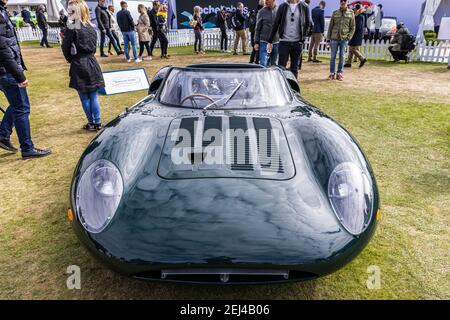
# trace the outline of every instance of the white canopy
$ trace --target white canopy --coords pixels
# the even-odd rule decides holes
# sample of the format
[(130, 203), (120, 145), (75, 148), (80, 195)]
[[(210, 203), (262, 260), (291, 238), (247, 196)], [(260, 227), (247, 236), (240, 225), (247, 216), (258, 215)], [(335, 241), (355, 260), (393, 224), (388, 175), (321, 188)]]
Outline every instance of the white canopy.
[(10, 6), (16, 6), (20, 5), (25, 6), (34, 6), (42, 4), (46, 5), (47, 4), (47, 0), (9, 0), (7, 5)]
[(441, 3), (441, 0), (426, 0), (425, 7), (421, 21), (419, 27), (417, 38), (418, 41), (423, 40), (424, 36), (422, 31), (429, 30), (434, 30), (434, 16)]
[(49, 21), (57, 21), (59, 18), (59, 11), (64, 8), (60, 0), (9, 0), (7, 6), (35, 6), (40, 5), (42, 4), (46, 6), (48, 18)]

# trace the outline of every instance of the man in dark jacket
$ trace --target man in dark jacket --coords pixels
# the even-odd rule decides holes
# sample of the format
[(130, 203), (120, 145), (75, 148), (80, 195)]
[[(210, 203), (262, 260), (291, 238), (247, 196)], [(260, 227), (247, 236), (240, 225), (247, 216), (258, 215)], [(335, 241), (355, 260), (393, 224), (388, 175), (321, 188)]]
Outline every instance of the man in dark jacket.
[(14, 126), (19, 139), (23, 159), (42, 157), (51, 154), (51, 150), (42, 150), (35, 148), (31, 138), (31, 133), (29, 120), (30, 106), (26, 88), (28, 85), (28, 81), (24, 75), (25, 65), (23, 61), (16, 33), (13, 25), (9, 18), (7, 11), (5, 7), (9, 0), (0, 0), (0, 89), (5, 95), (8, 101), (9, 105), (4, 115), (0, 125), (0, 148), (12, 152), (17, 152), (17, 149), (10, 143), (10, 136)]
[(311, 23), (308, 5), (298, 0), (288, 0), (288, 1), (280, 5), (277, 11), (277, 13), (268, 42), (268, 51), (272, 52), (274, 40), (278, 32), (280, 38), (279, 51), (279, 65), (285, 67), (290, 57), (290, 69), (294, 76), (298, 78), (298, 70), (304, 42)]
[(364, 36), (364, 30), (366, 23), (365, 17), (363, 13), (365, 11), (360, 4), (357, 4), (354, 9), (355, 15), (355, 32), (352, 38), (349, 42), (349, 52), (346, 64), (345, 63), (344, 67), (349, 68), (352, 66), (352, 62), (355, 55), (360, 61), (359, 69), (363, 67), (368, 60), (361, 54), (360, 49)]
[(242, 42), (242, 46), (243, 54), (248, 56), (247, 49), (246, 24), (245, 26), (246, 19), (243, 13), (244, 7), (243, 3), (238, 1), (237, 5), (237, 9), (233, 15), (232, 22), (233, 28), (235, 32), (235, 38), (233, 54), (237, 56), (237, 51), (239, 44), (240, 40)]
[(153, 57), (153, 51), (155, 46), (158, 39), (158, 35), (157, 30), (158, 29), (157, 24), (157, 13), (160, 5), (159, 1), (153, 1), (152, 8), (152, 9), (147, 11), (147, 13), (149, 17), (152, 31), (152, 40), (150, 46), (150, 56)]
[(221, 32), (221, 52), (226, 52), (228, 48), (227, 24), (227, 12), (225, 8), (223, 8), (217, 12), (217, 25)]
[(116, 16), (117, 22), (121, 31), (123, 36), (124, 46), (124, 50), (126, 58), (128, 63), (132, 62), (131, 61), (129, 53), (129, 46), (131, 42), (131, 45), (134, 59), (136, 63), (142, 62), (141, 61), (137, 54), (136, 38), (135, 29), (135, 24), (130, 12), (126, 9), (128, 8), (127, 2), (121, 1), (120, 6), (121, 4), (121, 9)]
[(326, 1), (320, 1), (319, 5), (313, 9), (311, 14), (312, 16), (313, 27), (310, 44), (309, 51), (309, 56), (308, 61), (311, 61), (315, 63), (319, 63), (322, 62), (318, 60), (317, 57), (319, 47), (322, 40), (322, 37), (325, 31), (325, 12), (324, 10), (326, 6)]
[(51, 47), (48, 42), (48, 26), (47, 19), (44, 13), (45, 11), (45, 7), (44, 5), (40, 5), (37, 10), (36, 15), (38, 26), (42, 32), (42, 38), (40, 43), (41, 47), (44, 47), (51, 48)]
[(277, 34), (273, 40), (273, 43), (270, 55), (267, 50), (268, 41), (270, 36), (277, 12), (276, 0), (265, 0), (265, 5), (258, 13), (257, 17), (257, 21), (255, 33), (255, 50), (259, 51), (260, 64), (264, 66), (277, 65), (278, 61), (278, 54), (279, 38)]
[(111, 32), (111, 23), (110, 16), (107, 11), (107, 7), (105, 5), (105, 0), (98, 0), (98, 5), (95, 10), (96, 19), (98, 28), (100, 31), (100, 53), (101, 57), (109, 57), (104, 52), (104, 48), (106, 37), (108, 37), (115, 50), (117, 55), (123, 54), (123, 52), (119, 49), (115, 40)]

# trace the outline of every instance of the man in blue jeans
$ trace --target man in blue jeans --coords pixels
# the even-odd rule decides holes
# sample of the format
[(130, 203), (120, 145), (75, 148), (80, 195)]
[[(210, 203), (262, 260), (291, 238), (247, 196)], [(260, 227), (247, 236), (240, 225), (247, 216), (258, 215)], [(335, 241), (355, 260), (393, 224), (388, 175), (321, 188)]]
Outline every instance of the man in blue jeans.
[[(340, 0), (340, 8), (333, 12), (328, 31), (328, 38), (331, 42), (331, 49), (330, 72), (328, 79), (332, 80), (336, 79), (343, 82), (343, 70), (345, 58), (345, 52), (347, 47), (348, 41), (352, 38), (356, 28), (355, 25), (355, 16), (353, 10), (348, 8), (348, 0)], [(339, 63), (336, 77), (336, 58), (339, 51)]]
[(290, 59), (290, 71), (295, 75), (293, 76), (298, 77), (298, 73), (303, 44), (310, 26), (310, 18), (308, 5), (298, 0), (289, 0), (279, 6), (272, 28), (271, 34), (268, 40), (268, 52), (272, 52), (273, 48), (273, 44), (278, 33), (280, 39), (279, 48), (279, 65), (286, 68), (288, 60)]
[(13, 127), (16, 127), (16, 131), (19, 139), (22, 156), (23, 159), (35, 158), (47, 156), (51, 154), (51, 150), (43, 150), (35, 148), (31, 138), (31, 133), (29, 120), (30, 106), (26, 88), (29, 84), (24, 74), (25, 67), (15, 31), (12, 23), (9, 18), (5, 6), (9, 0), (0, 0), (0, 89), (5, 95), (8, 101), (9, 105), (3, 117), (0, 127), (0, 148), (10, 152), (17, 152), (17, 149), (10, 143), (10, 137)]
[(129, 53), (129, 46), (131, 42), (131, 45), (134, 59), (137, 64), (142, 61), (137, 54), (136, 43), (135, 24), (130, 12), (127, 9), (128, 6), (126, 1), (121, 1), (121, 10), (117, 14), (116, 19), (123, 36), (124, 46), (124, 50), (127, 62), (130, 63), (131, 61)]
[(98, 5), (95, 10), (96, 19), (98, 28), (100, 31), (100, 53), (101, 57), (109, 57), (104, 52), (104, 47), (107, 36), (110, 42), (113, 46), (115, 50), (117, 55), (121, 55), (123, 53), (118, 46), (113, 35), (111, 31), (112, 26), (111, 22), (111, 18), (109, 14), (105, 5), (105, 0), (98, 0)]
[(259, 51), (259, 61), (261, 65), (265, 66), (274, 65), (278, 65), (278, 53), (279, 37), (277, 33), (273, 41), (272, 50), (269, 54), (268, 50), (268, 42), (272, 29), (273, 25), (277, 12), (277, 8), (275, 0), (265, 0), (265, 4), (263, 8), (258, 11), (257, 18), (254, 41), (255, 43), (255, 51)]

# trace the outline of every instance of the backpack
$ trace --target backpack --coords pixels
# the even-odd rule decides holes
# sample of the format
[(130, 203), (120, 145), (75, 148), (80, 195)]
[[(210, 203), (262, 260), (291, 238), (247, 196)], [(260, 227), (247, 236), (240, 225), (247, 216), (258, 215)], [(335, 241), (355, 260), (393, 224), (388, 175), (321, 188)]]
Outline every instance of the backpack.
[(404, 34), (402, 38), (401, 48), (401, 51), (407, 51), (409, 52), (414, 50), (415, 48), (415, 43), (416, 39), (414, 35), (410, 34)]

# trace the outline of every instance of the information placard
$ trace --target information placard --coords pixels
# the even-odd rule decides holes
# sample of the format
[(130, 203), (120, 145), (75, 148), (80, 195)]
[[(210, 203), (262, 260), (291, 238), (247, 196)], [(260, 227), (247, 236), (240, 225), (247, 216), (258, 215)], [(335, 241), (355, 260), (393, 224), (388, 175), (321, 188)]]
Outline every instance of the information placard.
[(117, 94), (143, 90), (148, 90), (149, 86), (149, 82), (144, 68), (138, 68), (136, 69), (116, 70), (103, 72), (103, 75), (105, 83), (105, 88), (99, 91), (99, 93), (107, 95)]

